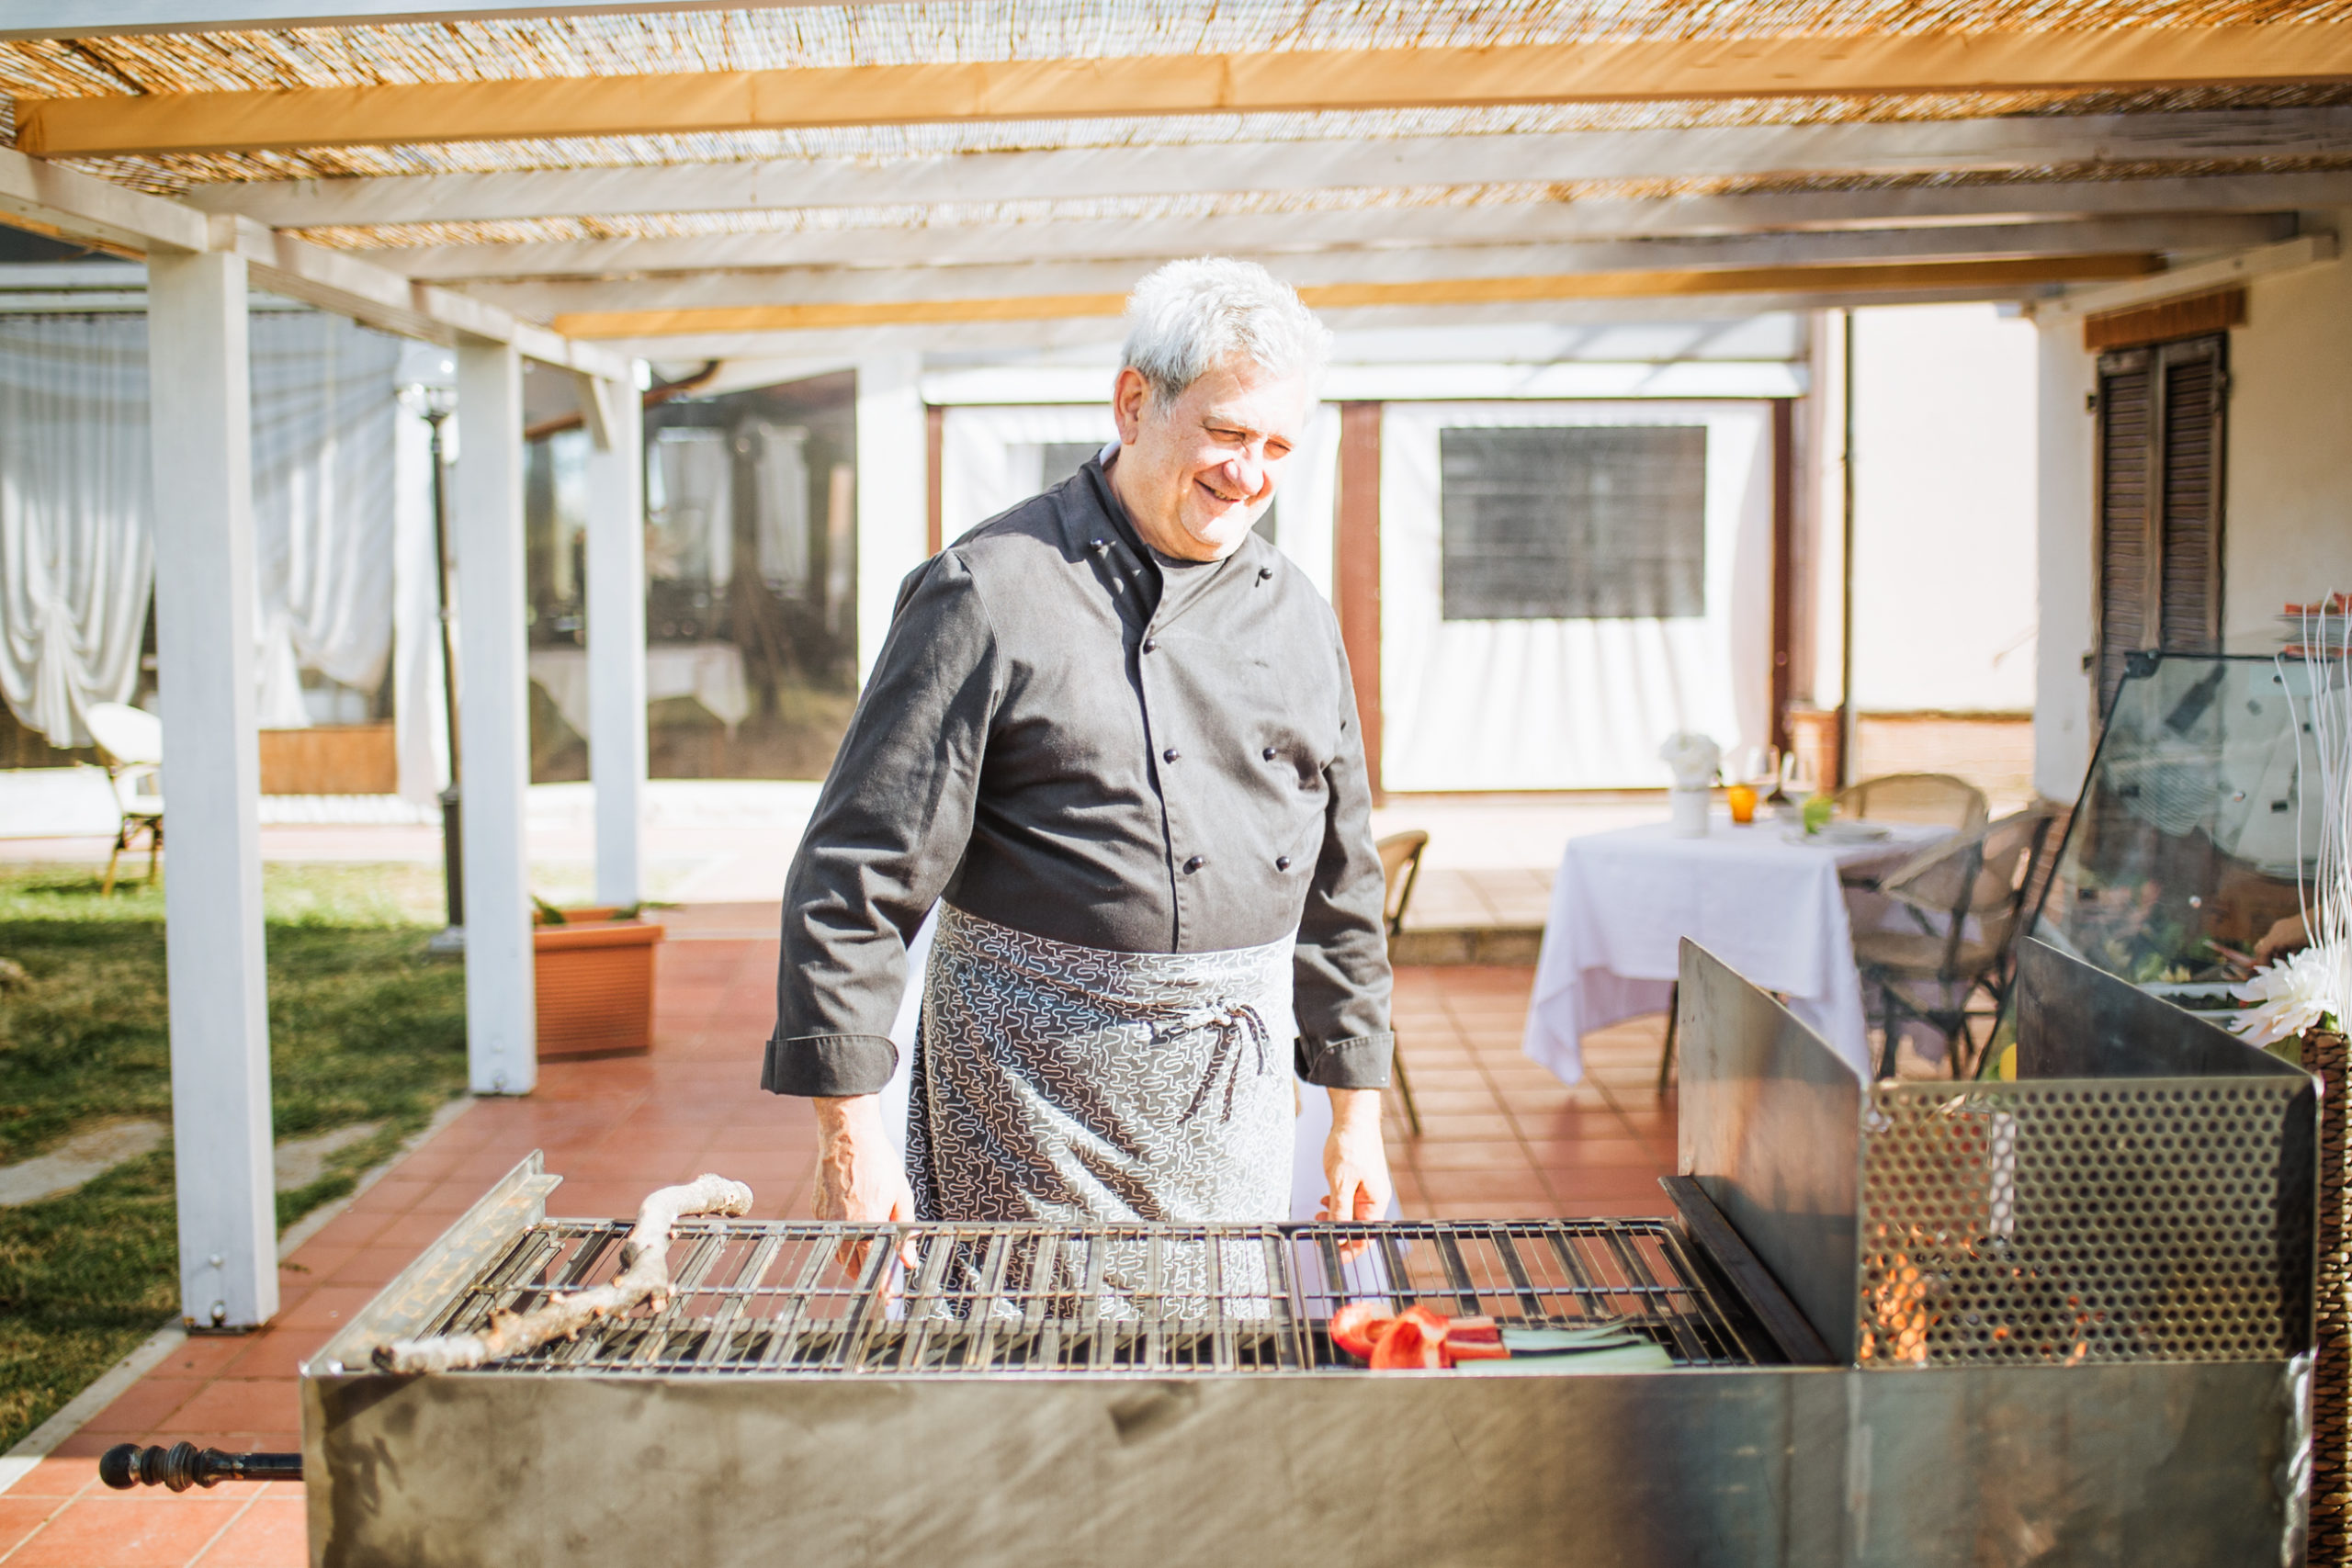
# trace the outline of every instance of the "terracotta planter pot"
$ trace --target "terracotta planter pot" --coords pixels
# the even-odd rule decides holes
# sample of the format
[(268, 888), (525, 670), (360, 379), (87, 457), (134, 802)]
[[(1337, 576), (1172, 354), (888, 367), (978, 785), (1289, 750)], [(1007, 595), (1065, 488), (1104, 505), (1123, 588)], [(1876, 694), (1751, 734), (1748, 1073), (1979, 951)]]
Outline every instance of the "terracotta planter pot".
[(643, 1053), (650, 1049), (654, 985), (654, 946), (665, 937), (662, 926), (632, 920), (538, 926), (534, 931), (537, 1058), (546, 1062)]

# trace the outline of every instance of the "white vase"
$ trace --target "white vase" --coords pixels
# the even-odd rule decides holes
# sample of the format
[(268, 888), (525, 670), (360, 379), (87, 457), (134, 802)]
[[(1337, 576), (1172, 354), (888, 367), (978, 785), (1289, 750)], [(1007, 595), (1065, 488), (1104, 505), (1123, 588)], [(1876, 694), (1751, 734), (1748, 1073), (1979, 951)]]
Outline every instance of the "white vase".
[(1708, 788), (1675, 786), (1669, 790), (1670, 818), (1673, 836), (1679, 838), (1702, 838), (1708, 835), (1713, 794)]

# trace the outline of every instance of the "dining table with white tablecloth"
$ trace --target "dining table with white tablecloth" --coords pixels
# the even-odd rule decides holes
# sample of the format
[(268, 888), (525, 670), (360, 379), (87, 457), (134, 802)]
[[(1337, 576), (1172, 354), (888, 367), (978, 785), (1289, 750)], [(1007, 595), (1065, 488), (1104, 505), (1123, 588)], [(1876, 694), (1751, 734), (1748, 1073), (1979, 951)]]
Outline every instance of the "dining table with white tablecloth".
[(1553, 889), (1522, 1043), (1526, 1055), (1568, 1083), (1582, 1078), (1581, 1035), (1667, 1007), (1679, 969), (1679, 942), (1688, 936), (1758, 987), (1782, 994), (1790, 1009), (1868, 1079), (1873, 1070), (1841, 873), (1892, 869), (1951, 833), (1948, 826), (1835, 823), (1825, 834), (1808, 837), (1796, 825), (1762, 817), (1744, 827), (1718, 810), (1705, 837), (1679, 838), (1663, 822), (1576, 837), (1566, 845)]

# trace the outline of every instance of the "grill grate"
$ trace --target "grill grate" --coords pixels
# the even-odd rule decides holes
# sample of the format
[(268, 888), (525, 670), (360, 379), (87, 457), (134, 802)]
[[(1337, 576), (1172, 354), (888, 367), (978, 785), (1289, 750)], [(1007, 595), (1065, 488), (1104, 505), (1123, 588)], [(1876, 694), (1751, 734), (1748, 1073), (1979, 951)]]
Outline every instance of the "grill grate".
[[(1747, 1365), (1769, 1357), (1751, 1329), (1730, 1319), (1705, 1290), (1678, 1232), (1663, 1220), (1613, 1220), (1256, 1226), (930, 1224), (882, 1228), (800, 1222), (685, 1221), (670, 1250), (675, 1292), (661, 1312), (612, 1321), (494, 1370), (564, 1372), (950, 1374), (1024, 1371), (1157, 1374), (1335, 1370), (1355, 1364), (1330, 1345), (1323, 1325), (1338, 1303), (1369, 1298), (1541, 1326), (1623, 1325), (1656, 1341), (1680, 1365)], [(553, 1294), (604, 1283), (616, 1271), (624, 1222), (548, 1220), (531, 1226), (432, 1321), (431, 1333), (474, 1332), (497, 1310), (528, 1311)], [(859, 1268), (842, 1267), (844, 1242), (897, 1235), (911, 1263), (887, 1246), (869, 1247)]]

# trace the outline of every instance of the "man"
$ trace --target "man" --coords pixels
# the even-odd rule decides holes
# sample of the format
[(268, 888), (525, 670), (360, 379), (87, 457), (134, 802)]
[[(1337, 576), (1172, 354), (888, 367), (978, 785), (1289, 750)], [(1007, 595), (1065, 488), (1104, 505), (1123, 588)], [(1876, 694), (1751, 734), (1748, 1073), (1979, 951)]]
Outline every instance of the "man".
[[(1136, 288), (1113, 400), (1119, 440), (1062, 485), (978, 527), (911, 575), (791, 872), (785, 900), (776, 1032), (768, 1043), (763, 1087), (815, 1098), (821, 1139), (817, 1213), (834, 1220), (1269, 1221), (1287, 1219), (1295, 1093), (1283, 1058), (1331, 1093), (1326, 1215), (1375, 1218), (1390, 1201), (1377, 1106), (1391, 1058), (1383, 886), (1351, 687), (1331, 611), (1302, 576), (1253, 531), (1300, 436), (1328, 335), (1291, 290), (1251, 264), (1204, 258), (1164, 265)], [(888, 1032), (905, 983), (906, 946), (935, 903), (939, 910), (912, 1077), (906, 1161), (885, 1134), (877, 1098), (897, 1065)], [(1295, 1007), (1295, 1051), (1271, 1036)]]

